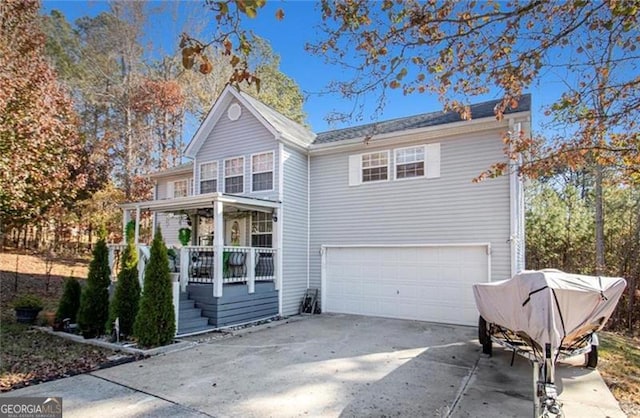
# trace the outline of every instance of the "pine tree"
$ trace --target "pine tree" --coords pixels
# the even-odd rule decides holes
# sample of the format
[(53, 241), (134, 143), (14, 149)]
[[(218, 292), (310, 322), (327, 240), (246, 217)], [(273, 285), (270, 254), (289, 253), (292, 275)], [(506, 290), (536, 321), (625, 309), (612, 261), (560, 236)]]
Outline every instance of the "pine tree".
[(171, 342), (175, 335), (175, 318), (172, 293), (172, 286), (169, 269), (167, 251), (159, 226), (152, 242), (149, 262), (145, 268), (144, 285), (139, 309), (134, 326), (134, 335), (140, 345), (144, 347), (149, 347), (165, 345)]
[(103, 233), (102, 235), (98, 241), (93, 251), (93, 258), (89, 266), (89, 270), (87, 284), (82, 293), (80, 305), (80, 309), (78, 313), (78, 325), (83, 334), (87, 337), (92, 337), (104, 334), (105, 326), (109, 312), (108, 304), (109, 300), (108, 288), (110, 284), (110, 270), (108, 262), (108, 250)]
[(125, 336), (129, 336), (133, 334), (133, 326), (138, 310), (141, 291), (138, 276), (138, 261), (137, 250), (134, 243), (134, 234), (135, 222), (131, 221), (127, 226), (126, 234), (127, 244), (122, 255), (121, 268), (119, 273), (115, 291), (113, 298), (110, 304), (110, 311), (109, 320), (106, 325), (107, 330), (111, 331), (113, 322), (118, 318), (120, 334)]
[(82, 290), (79, 281), (72, 277), (65, 280), (63, 294), (59, 303), (55, 318), (60, 321), (69, 318), (71, 323), (75, 323), (80, 306), (81, 294)]

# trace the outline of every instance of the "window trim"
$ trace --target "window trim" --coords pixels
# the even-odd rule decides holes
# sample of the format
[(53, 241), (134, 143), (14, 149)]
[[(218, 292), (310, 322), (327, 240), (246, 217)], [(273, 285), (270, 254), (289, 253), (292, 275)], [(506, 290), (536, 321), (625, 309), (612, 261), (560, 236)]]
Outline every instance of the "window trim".
[[(391, 156), (390, 149), (385, 150), (373, 151), (359, 154), (359, 169), (360, 185), (369, 184), (373, 184), (377, 183), (388, 182), (392, 179), (389, 171), (391, 167)], [(367, 155), (378, 154), (382, 154), (382, 153), (386, 154), (387, 158), (387, 162), (386, 166), (387, 170), (387, 179), (365, 181), (364, 176), (363, 157)], [(383, 166), (378, 166), (374, 167), (365, 167), (368, 168), (374, 168), (385, 167)]]
[(226, 193), (227, 178), (239, 177), (241, 175), (227, 176), (226, 173), (226, 166), (227, 162), (232, 160), (241, 159), (242, 161), (242, 192), (228, 193), (231, 194), (244, 194), (245, 190), (245, 178), (244, 180), (246, 170), (245, 163), (245, 156), (244, 155), (240, 156), (236, 156), (227, 158), (223, 160), (223, 181), (224, 179), (222, 191)]
[[(275, 189), (275, 153), (272, 149), (271, 151), (269, 151), (254, 153), (250, 155), (250, 187), (251, 193), (273, 192)], [(253, 179), (253, 175), (256, 174), (269, 173), (267, 172), (271, 172), (272, 181), (272, 185), (271, 189), (258, 190), (258, 191), (254, 190)], [(254, 171), (253, 160), (254, 156), (264, 155), (267, 154), (271, 154), (272, 158), (271, 170), (265, 171)]]
[[(427, 178), (427, 153), (426, 144), (418, 145), (397, 148), (394, 149), (394, 158), (393, 177), (394, 181), (401, 181), (412, 180), (423, 179)], [(419, 176), (416, 176), (400, 178), (397, 177), (398, 157), (398, 152), (401, 151), (411, 149), (415, 149), (418, 148), (423, 148), (423, 174)], [(416, 161), (412, 163), (404, 163), (401, 165), (412, 164), (421, 161)]]
[[(172, 181), (171, 190), (171, 194), (170, 199), (173, 199), (185, 197), (189, 196), (189, 180), (188, 178), (186, 179), (182, 179), (174, 180)], [(176, 196), (176, 184), (182, 182), (186, 183), (185, 184), (185, 195), (183, 196)]]
[(206, 164), (214, 164), (215, 162), (216, 167), (214, 173), (215, 173), (213, 178), (205, 179), (204, 181), (216, 180), (216, 189), (214, 192), (218, 192), (218, 186), (219, 180), (218, 182), (219, 172), (219, 164), (217, 160), (211, 160), (213, 161), (209, 161), (203, 162), (199, 164), (198, 177), (198, 194), (202, 194), (201, 183), (203, 181), (202, 174), (202, 166)]

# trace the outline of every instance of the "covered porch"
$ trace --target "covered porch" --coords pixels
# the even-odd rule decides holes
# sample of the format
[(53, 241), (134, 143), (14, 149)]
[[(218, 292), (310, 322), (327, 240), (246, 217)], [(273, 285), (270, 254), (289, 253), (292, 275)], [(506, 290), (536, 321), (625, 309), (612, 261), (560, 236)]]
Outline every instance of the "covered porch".
[[(139, 243), (141, 215), (146, 211), (151, 212), (153, 231), (160, 225), (168, 249), (169, 266), (173, 279), (174, 305), (178, 335), (185, 335), (277, 316), (280, 312), (281, 256), (279, 237), (281, 225), (277, 220), (281, 202), (217, 193), (209, 193), (172, 199), (122, 204), (123, 214), (123, 230), (131, 220), (136, 220), (135, 239), (139, 253), (139, 279), (143, 287), (145, 265), (149, 257), (148, 243)], [(110, 264), (114, 280), (119, 266), (119, 255), (124, 247), (125, 243), (110, 245)], [(189, 246), (177, 242), (177, 232), (180, 228), (191, 230)]]

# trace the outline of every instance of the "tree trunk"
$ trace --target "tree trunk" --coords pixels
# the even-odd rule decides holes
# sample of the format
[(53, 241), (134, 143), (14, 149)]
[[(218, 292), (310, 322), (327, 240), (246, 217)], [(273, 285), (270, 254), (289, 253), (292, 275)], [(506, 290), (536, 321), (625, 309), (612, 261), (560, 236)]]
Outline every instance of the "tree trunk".
[(595, 223), (595, 244), (596, 260), (595, 271), (597, 275), (604, 275), (606, 266), (605, 261), (604, 223), (603, 202), (602, 180), (603, 182), (603, 167), (597, 163), (595, 165)]

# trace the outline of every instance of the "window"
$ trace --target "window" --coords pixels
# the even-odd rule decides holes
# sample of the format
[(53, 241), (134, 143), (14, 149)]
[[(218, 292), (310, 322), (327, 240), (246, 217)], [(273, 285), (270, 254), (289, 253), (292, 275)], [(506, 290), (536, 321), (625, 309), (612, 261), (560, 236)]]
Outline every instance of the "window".
[(417, 147), (405, 148), (395, 150), (395, 178), (398, 179), (414, 178), (419, 177), (424, 177), (425, 173), (425, 149), (422, 145)]
[(188, 180), (179, 180), (173, 182), (173, 198), (187, 197), (188, 193)]
[(200, 194), (208, 193), (217, 192), (217, 173), (218, 171), (217, 162), (210, 162), (208, 163), (204, 163), (200, 165)]
[(252, 226), (251, 230), (252, 240), (252, 246), (255, 247), (272, 248), (272, 235), (273, 227), (272, 214), (263, 212), (252, 212)]
[(225, 160), (225, 193), (243, 193), (244, 189), (244, 157), (238, 157)]
[(252, 156), (252, 191), (256, 192), (259, 191), (269, 191), (273, 190), (273, 178), (274, 156), (273, 152), (257, 154)]
[(383, 151), (381, 152), (376, 152), (362, 155), (361, 163), (362, 171), (362, 182), (384, 181), (388, 179), (388, 165), (389, 155), (388, 151)]

